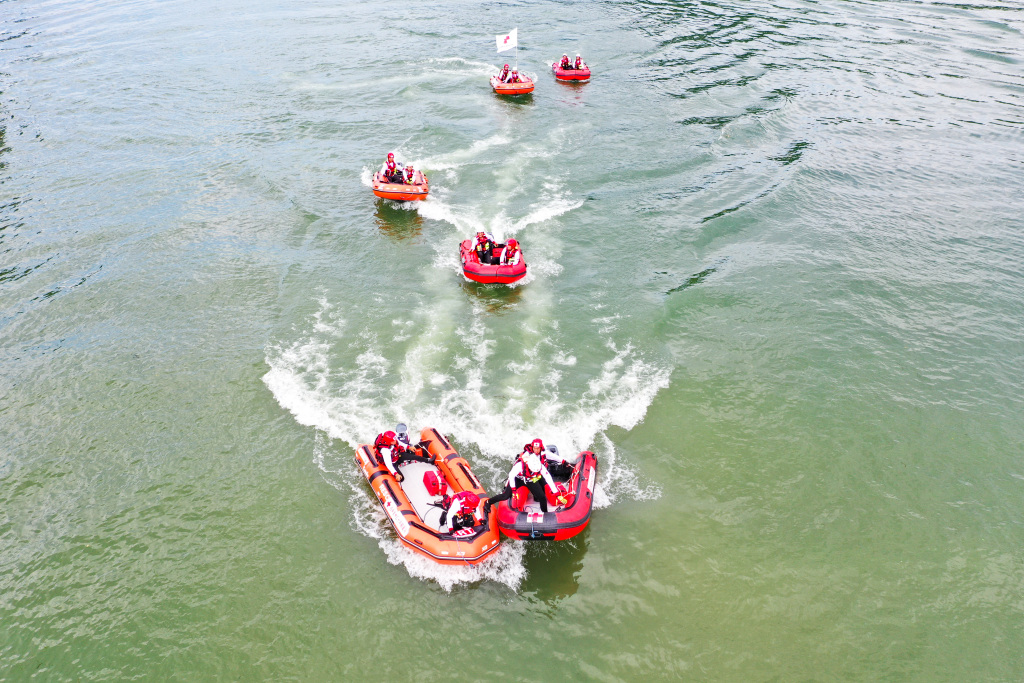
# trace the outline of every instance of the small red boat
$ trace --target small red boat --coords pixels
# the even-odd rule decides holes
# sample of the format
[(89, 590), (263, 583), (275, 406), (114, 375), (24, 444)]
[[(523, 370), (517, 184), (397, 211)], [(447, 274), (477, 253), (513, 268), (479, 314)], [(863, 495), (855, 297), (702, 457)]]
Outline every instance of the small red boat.
[(549, 445), (547, 449), (555, 454), (556, 458), (548, 454), (548, 469), (554, 479), (565, 491), (564, 497), (566, 504), (559, 506), (548, 490), (548, 512), (544, 513), (525, 487), (519, 487), (510, 500), (498, 502), (498, 528), (508, 537), (519, 540), (566, 540), (578, 534), (586, 527), (590, 520), (597, 474), (597, 457), (590, 451), (581, 452), (575, 459), (562, 461), (557, 455), (557, 448)]
[(553, 72), (557, 80), (568, 81), (588, 81), (591, 76), (591, 72), (588, 66), (584, 63), (580, 69), (571, 68), (563, 70), (557, 62), (551, 65)]
[(502, 83), (497, 76), (491, 76), (490, 83), (494, 92), (500, 95), (520, 95), (532, 93), (534, 89), (534, 83), (531, 79), (520, 73), (520, 82)]
[[(487, 284), (510, 284), (521, 279), (526, 275), (527, 267), (524, 258), (520, 258), (519, 264), (511, 265), (493, 265), (481, 263), (476, 253), (473, 240), (467, 239), (462, 242), (460, 248), (460, 255), (463, 266), (463, 273), (466, 278), (476, 282)], [(495, 251), (500, 250), (505, 244), (495, 245)]]
[(427, 179), (421, 172), (416, 171), (413, 177), (414, 183), (390, 183), (380, 172), (374, 173), (372, 186), (374, 195), (382, 198), (400, 201), (422, 200), (426, 198), (429, 192), (429, 184)]

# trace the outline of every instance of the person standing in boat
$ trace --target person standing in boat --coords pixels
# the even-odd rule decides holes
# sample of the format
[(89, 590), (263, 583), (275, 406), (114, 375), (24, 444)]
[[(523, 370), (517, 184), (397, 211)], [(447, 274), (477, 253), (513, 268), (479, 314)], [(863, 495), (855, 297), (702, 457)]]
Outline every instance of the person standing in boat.
[(514, 238), (508, 240), (506, 244), (500, 253), (498, 260), (498, 265), (515, 265), (519, 263), (521, 259), (521, 251), (517, 242)]
[(542, 512), (547, 513), (547, 499), (544, 489), (545, 482), (552, 494), (559, 495), (559, 489), (543, 461), (543, 442), (539, 439), (535, 439), (532, 443), (527, 445), (522, 453), (518, 456), (509, 473), (504, 491), (487, 499), (484, 504), (484, 514), (487, 515), (492, 505), (503, 500), (509, 500), (518, 486), (525, 486), (540, 506)]
[(429, 456), (418, 453), (416, 447), (410, 446), (399, 440), (395, 432), (390, 430), (378, 435), (373, 446), (375, 452), (398, 483), (403, 481), (404, 475), (397, 469), (400, 464), (407, 461), (430, 462)]

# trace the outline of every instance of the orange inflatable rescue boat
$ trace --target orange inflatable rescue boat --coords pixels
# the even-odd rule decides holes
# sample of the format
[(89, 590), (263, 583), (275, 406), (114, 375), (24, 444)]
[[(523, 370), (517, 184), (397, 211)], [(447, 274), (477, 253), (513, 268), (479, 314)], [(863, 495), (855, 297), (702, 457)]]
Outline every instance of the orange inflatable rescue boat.
[(413, 176), (413, 183), (396, 183), (390, 182), (380, 172), (374, 173), (372, 186), (374, 195), (382, 198), (401, 201), (425, 200), (429, 192), (429, 184), (427, 179), (420, 171), (416, 171)]
[(519, 74), (520, 82), (515, 82), (505, 83), (501, 82), (497, 76), (491, 76), (490, 83), (495, 93), (501, 95), (522, 95), (532, 93), (535, 86), (533, 80), (523, 74)]
[[(455, 565), (479, 563), (498, 548), (497, 508), (492, 509), (489, 515), (482, 515), (482, 504), (486, 493), (467, 463), (435, 428), (424, 428), (421, 433), (421, 442), (413, 447), (430, 452), (432, 463), (404, 462), (397, 466), (404, 478), (401, 483), (391, 474), (372, 445), (364, 444), (356, 447), (355, 458), (401, 542), (415, 552), (443, 564)], [(450, 532), (447, 523), (441, 525), (440, 520), (444, 508), (442, 499), (446, 489), (453, 496), (464, 491), (473, 493), (481, 499), (475, 514), (476, 525)]]

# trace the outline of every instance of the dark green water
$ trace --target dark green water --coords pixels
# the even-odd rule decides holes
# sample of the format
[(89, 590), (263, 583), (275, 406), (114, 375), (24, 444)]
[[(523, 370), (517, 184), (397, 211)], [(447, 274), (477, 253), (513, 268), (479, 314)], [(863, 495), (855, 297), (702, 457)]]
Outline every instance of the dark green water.
[[(851, 2), (358, 3), (6, 2), (0, 13), (0, 680), (805, 680), (1016, 681), (1024, 678), (1024, 398), (1024, 10), (1019, 3)], [(598, 508), (583, 535), (557, 546), (504, 543), (498, 557), (476, 568), (442, 569), (401, 549), (351, 459), (352, 448), (399, 420), (446, 432), (494, 491), (522, 442), (537, 435), (567, 450), (593, 448), (601, 462)], [(520, 239), (532, 272), (518, 288), (477, 286), (460, 278), (457, 244), (477, 228)], [(413, 208), (373, 198), (367, 178), (391, 149), (431, 177), (431, 199)], [(533, 97), (502, 101), (486, 85), (505, 55), (494, 55), (494, 35), (519, 26), (519, 66), (538, 77)], [(557, 84), (545, 65), (578, 50), (594, 68), (590, 84)]]

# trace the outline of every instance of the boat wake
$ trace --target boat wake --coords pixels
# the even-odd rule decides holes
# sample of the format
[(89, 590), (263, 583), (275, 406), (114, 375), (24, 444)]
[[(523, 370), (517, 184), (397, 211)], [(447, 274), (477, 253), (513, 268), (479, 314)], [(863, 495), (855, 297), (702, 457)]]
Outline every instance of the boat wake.
[[(473, 303), (471, 314), (449, 332), (439, 331), (381, 350), (374, 339), (348, 327), (343, 313), (323, 296), (315, 314), (297, 340), (269, 346), (265, 357), (270, 370), (262, 378), (280, 405), (292, 413), (299, 423), (318, 430), (313, 459), (327, 482), (346, 495), (353, 511), (352, 528), (378, 541), (391, 563), (404, 565), (411, 576), (434, 581), (449, 591), (456, 585), (491, 580), (515, 589), (525, 576), (521, 544), (504, 541), (499, 554), (474, 567), (442, 567), (408, 550), (398, 542), (352, 460), (352, 450), (388, 426), (403, 420), (415, 429), (433, 425), (446, 435), (468, 460), (489, 491), (497, 490), (509, 467), (511, 456), (525, 443), (539, 435), (567, 452), (593, 449), (601, 462), (594, 507), (606, 507), (621, 499), (651, 499), (661, 494), (656, 486), (642, 484), (634, 472), (620, 460), (606, 430), (613, 426), (629, 429), (640, 423), (657, 393), (668, 384), (669, 370), (648, 361), (630, 345), (618, 346), (606, 335), (602, 362), (580, 362), (563, 339), (578, 338), (578, 334), (564, 335), (544, 314), (530, 320), (511, 361), (495, 363), (495, 350), (503, 339), (486, 324), (491, 320), (482, 304)], [(438, 318), (439, 310), (411, 311), (409, 320), (395, 322), (397, 327), (427, 328), (423, 321)], [(591, 335), (600, 337), (597, 321)]]

